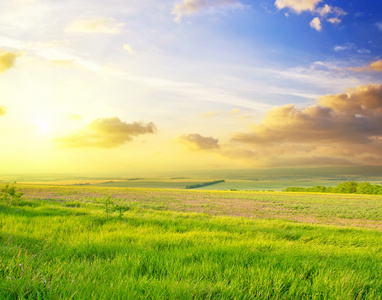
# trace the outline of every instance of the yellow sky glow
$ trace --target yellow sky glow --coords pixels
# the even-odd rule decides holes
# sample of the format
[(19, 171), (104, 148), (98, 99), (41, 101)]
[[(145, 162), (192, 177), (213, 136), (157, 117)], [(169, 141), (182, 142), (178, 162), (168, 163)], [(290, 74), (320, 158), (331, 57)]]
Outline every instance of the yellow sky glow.
[[(2, 173), (28, 173), (32, 172), (98, 174), (141, 174), (153, 172), (187, 170), (368, 165), (379, 165), (382, 160), (382, 62), (376, 51), (379, 40), (341, 43), (333, 40), (347, 30), (357, 16), (343, 8), (332, 6), (324, 0), (275, 0), (266, 8), (258, 3), (245, 3), (239, 0), (221, 1), (114, 1), (112, 6), (100, 1), (83, 1), (78, 5), (71, 1), (13, 0), (0, 3), (0, 16), (3, 25), (0, 32), (0, 164)], [(378, 22), (367, 29), (380, 33), (380, 26)], [(329, 25), (334, 38), (327, 39)], [(299, 38), (310, 36), (309, 44)]]

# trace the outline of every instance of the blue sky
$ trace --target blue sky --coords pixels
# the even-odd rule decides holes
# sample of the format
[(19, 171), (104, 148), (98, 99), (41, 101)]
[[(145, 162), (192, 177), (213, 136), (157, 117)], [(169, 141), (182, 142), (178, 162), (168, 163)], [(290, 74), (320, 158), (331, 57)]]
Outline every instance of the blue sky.
[(382, 157), (380, 120), (382, 65), (382, 3), (378, 1), (273, 0), (269, 1), (212, 0), (147, 1), (33, 0), (14, 0), (0, 3), (0, 138), (7, 147), (1, 155), (5, 172), (76, 172), (113, 173), (207, 168), (250, 168), (355, 165), (376, 165)]

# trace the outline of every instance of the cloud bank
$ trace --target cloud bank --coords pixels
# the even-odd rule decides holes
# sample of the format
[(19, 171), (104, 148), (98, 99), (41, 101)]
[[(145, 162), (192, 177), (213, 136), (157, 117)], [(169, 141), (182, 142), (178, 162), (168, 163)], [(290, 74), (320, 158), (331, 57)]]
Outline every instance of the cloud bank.
[(156, 126), (151, 122), (146, 124), (139, 122), (135, 122), (130, 124), (123, 122), (117, 117), (111, 117), (109, 118), (98, 118), (82, 129), (78, 132), (70, 134), (64, 137), (56, 138), (55, 141), (63, 147), (74, 148), (85, 147), (108, 148), (116, 148), (133, 139), (133, 137), (149, 133), (156, 133)]
[(313, 161), (324, 161), (330, 159), (342, 164), (348, 163), (371, 164), (381, 163), (382, 155), (382, 85), (377, 84), (361, 86), (349, 90), (345, 93), (322, 96), (317, 99), (317, 104), (303, 108), (298, 108), (291, 104), (273, 108), (265, 116), (262, 123), (254, 125), (251, 133), (238, 133), (234, 135), (233, 141), (251, 146), (259, 157), (275, 157), (279, 161), (284, 160), (290, 162), (294, 160), (302, 162), (302, 158), (306, 157)]

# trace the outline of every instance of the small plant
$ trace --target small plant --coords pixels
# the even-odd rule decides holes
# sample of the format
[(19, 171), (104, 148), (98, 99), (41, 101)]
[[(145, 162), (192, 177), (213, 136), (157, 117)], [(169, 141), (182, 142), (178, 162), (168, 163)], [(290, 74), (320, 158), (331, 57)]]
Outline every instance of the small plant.
[(20, 192), (17, 191), (15, 186), (14, 185), (10, 186), (11, 185), (6, 185), (5, 187), (1, 189), (0, 198), (1, 201), (8, 205), (17, 205), (20, 201), (23, 194), (24, 193)]
[(104, 207), (103, 208), (106, 214), (107, 218), (108, 219), (109, 219), (109, 215), (114, 212), (118, 212), (119, 219), (120, 218), (122, 218), (124, 213), (125, 212), (131, 209), (130, 208), (130, 207), (126, 205), (122, 204), (115, 204), (110, 195), (105, 196), (103, 200)]
[(65, 203), (64, 206), (69, 207), (74, 207), (72, 208), (79, 207), (81, 206), (81, 203), (79, 202), (67, 202), (69, 203)]
[(119, 213), (119, 218), (122, 218), (124, 212), (128, 211), (129, 209), (130, 211), (130, 207), (126, 205), (115, 205), (113, 209), (113, 211), (115, 211)]
[(109, 194), (107, 197), (106, 195), (103, 201), (104, 205), (104, 209), (107, 216), (107, 219), (109, 219), (109, 214), (113, 212), (114, 208), (114, 203), (111, 199), (111, 197)]

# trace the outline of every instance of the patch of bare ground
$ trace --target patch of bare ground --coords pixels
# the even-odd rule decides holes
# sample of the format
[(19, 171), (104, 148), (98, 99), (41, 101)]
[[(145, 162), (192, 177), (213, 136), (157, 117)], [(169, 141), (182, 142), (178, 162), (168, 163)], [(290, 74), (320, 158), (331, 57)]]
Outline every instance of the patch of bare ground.
[[(382, 198), (375, 202), (368, 203), (369, 198), (360, 196), (351, 197), (351, 195), (325, 194), (318, 195), (259, 192), (224, 192), (202, 191), (167, 190), (123, 188), (66, 187), (42, 187), (30, 186), (22, 188), (25, 196), (32, 199), (46, 199), (52, 201), (74, 201), (99, 202), (106, 195), (110, 195), (117, 201), (129, 202), (133, 204), (147, 208), (188, 212), (204, 213), (217, 216), (221, 215), (226, 216), (241, 217), (259, 219), (281, 219), (307, 223), (366, 228), (382, 231), (382, 222), (378, 216), (382, 215)], [(354, 211), (354, 207), (362, 207), (374, 209), (377, 217), (368, 217), (362, 218), (363, 214), (359, 212), (360, 218)], [(338, 217), (338, 211), (345, 212), (345, 216)]]

